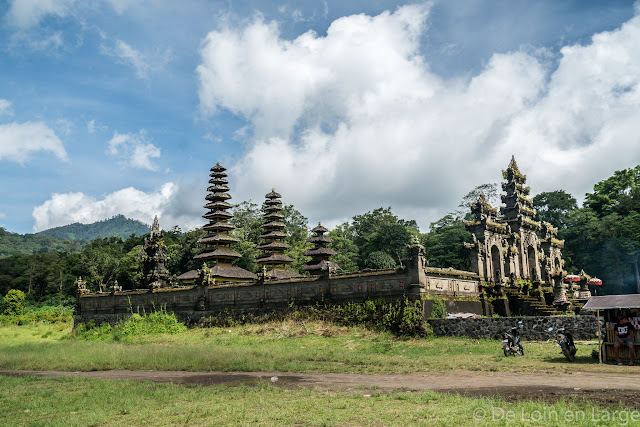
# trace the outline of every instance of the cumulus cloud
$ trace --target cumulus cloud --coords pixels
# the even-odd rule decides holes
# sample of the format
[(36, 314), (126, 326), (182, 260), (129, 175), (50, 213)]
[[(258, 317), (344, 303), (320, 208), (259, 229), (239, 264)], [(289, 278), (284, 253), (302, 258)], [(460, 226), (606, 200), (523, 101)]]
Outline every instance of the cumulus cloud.
[(159, 158), (161, 155), (161, 150), (150, 142), (145, 130), (140, 130), (139, 134), (122, 134), (115, 132), (113, 137), (108, 143), (107, 153), (112, 156), (120, 158), (122, 164), (141, 169), (145, 169), (153, 171), (158, 169), (157, 165), (153, 164), (151, 158)]
[(203, 224), (203, 220), (198, 219), (198, 209), (202, 210), (200, 203), (196, 204), (192, 186), (189, 186), (167, 182), (157, 190), (147, 193), (131, 187), (119, 190), (106, 195), (101, 199), (97, 199), (81, 192), (73, 193), (52, 194), (51, 198), (38, 206), (34, 207), (32, 214), (35, 221), (33, 231), (37, 232), (50, 228), (76, 222), (85, 223), (91, 223), (109, 218), (119, 214), (149, 224), (153, 221), (154, 215), (158, 215), (161, 226), (167, 229), (175, 225), (179, 225), (185, 229), (192, 229)]
[(0, 161), (4, 159), (22, 164), (29, 158), (32, 153), (40, 151), (47, 151), (53, 153), (59, 160), (68, 161), (68, 157), (61, 141), (52, 129), (42, 122), (35, 122), (15, 123), (7, 124), (0, 124)]
[(418, 220), (423, 226), (456, 207), (463, 195), (479, 183), (499, 181), (513, 153), (535, 192), (562, 188), (580, 197), (599, 179), (609, 176), (613, 170), (640, 164), (640, 43), (640, 19), (637, 15), (618, 29), (598, 34), (586, 45), (565, 46), (552, 62), (548, 52), (523, 50), (494, 54), (481, 72), (473, 76), (444, 80), (430, 71), (429, 60), (420, 53), (420, 41), (428, 31), (429, 6), (411, 5), (375, 16), (355, 15), (334, 20), (324, 37), (309, 31), (293, 40), (283, 39), (276, 24), (258, 17), (242, 29), (226, 28), (210, 32), (201, 44), (201, 63), (198, 67), (200, 104), (204, 116), (223, 109), (245, 118), (252, 126), (253, 138), (245, 156), (229, 168), (240, 197), (255, 199), (273, 187), (311, 219), (335, 220), (381, 206), (393, 206), (400, 215)]

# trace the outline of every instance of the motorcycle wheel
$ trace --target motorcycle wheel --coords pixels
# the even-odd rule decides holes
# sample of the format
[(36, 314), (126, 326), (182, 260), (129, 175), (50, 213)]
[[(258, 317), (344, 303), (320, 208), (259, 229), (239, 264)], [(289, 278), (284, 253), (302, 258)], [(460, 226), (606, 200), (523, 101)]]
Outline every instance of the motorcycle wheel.
[(518, 355), (523, 356), (524, 354), (524, 350), (522, 345), (520, 344), (519, 343), (516, 351)]
[(575, 361), (575, 357), (571, 352), (567, 346), (562, 346), (562, 351), (564, 355), (570, 362), (574, 362)]
[(507, 350), (507, 348), (503, 347), (503, 350), (505, 357), (509, 357), (510, 355), (510, 351)]

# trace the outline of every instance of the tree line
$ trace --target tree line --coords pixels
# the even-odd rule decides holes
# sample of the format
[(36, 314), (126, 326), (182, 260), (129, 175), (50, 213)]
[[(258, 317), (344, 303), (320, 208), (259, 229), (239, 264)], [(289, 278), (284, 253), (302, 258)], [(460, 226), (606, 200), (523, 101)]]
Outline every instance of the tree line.
[[(577, 274), (582, 268), (590, 275), (599, 277), (604, 283), (600, 292), (610, 294), (640, 292), (639, 254), (640, 250), (640, 166), (615, 172), (612, 176), (596, 184), (592, 193), (586, 194), (582, 207), (578, 206), (576, 198), (563, 190), (540, 193), (533, 198), (538, 221), (547, 221), (559, 229), (558, 237), (565, 240), (564, 256), (566, 271)], [(425, 248), (425, 254), (430, 266), (466, 270), (470, 268), (469, 256), (463, 244), (472, 240), (463, 223), (470, 215), (469, 207), (482, 192), (495, 207), (498, 196), (497, 184), (485, 184), (472, 189), (462, 200), (458, 209), (431, 223), (428, 231), (421, 232), (415, 220), (406, 220), (394, 214), (391, 207), (383, 207), (358, 215), (330, 230), (328, 234), (334, 241), (330, 245), (337, 253), (332, 259), (341, 266), (341, 272), (398, 267), (406, 259), (408, 246), (415, 235)], [(111, 287), (116, 280), (125, 289), (133, 289), (140, 275), (138, 255), (145, 237), (132, 234), (128, 238), (112, 237), (96, 239), (81, 245), (56, 247), (52, 245), (53, 250), (29, 254), (17, 254), (0, 258), (0, 294), (4, 295), (11, 289), (23, 290), (28, 298), (37, 301), (54, 298), (63, 299), (73, 296), (75, 292), (73, 285), (77, 277), (82, 276), (93, 290)], [(246, 200), (234, 207), (231, 221), (236, 228), (233, 232), (241, 241), (233, 247), (242, 255), (235, 264), (255, 273), (259, 267), (253, 262), (261, 253), (256, 249), (262, 230), (262, 207)], [(178, 226), (164, 232), (168, 271), (176, 275), (202, 266), (192, 258), (202, 249), (196, 241), (205, 235), (202, 229), (184, 232)], [(301, 273), (300, 267), (309, 259), (303, 253), (312, 246), (306, 241), (310, 235), (308, 220), (292, 205), (285, 205), (283, 212), (290, 248), (285, 253), (295, 261), (288, 268)], [(15, 236), (3, 231), (3, 239)]]

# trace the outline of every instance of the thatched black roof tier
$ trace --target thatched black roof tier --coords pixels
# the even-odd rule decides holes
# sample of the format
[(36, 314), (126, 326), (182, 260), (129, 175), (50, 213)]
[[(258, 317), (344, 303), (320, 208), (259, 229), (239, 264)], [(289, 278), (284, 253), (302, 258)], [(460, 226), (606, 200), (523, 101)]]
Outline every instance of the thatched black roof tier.
[(283, 223), (278, 221), (273, 221), (263, 224), (263, 228), (266, 229), (282, 229), (286, 227), (286, 224)]
[(216, 185), (224, 185), (228, 184), (228, 180), (224, 179), (225, 178), (214, 177), (209, 180), (210, 185), (211, 184)]
[(260, 244), (261, 245), (256, 246), (256, 249), (262, 250), (269, 249), (286, 249), (290, 248), (290, 245), (284, 242), (280, 241), (272, 241), (272, 242)]
[(325, 233), (329, 231), (328, 229), (321, 225), (321, 223), (317, 223), (319, 224), (311, 230), (312, 232), (317, 233)]
[(201, 253), (194, 256), (194, 259), (205, 259), (224, 258), (235, 259), (241, 257), (241, 254), (234, 250), (225, 248), (216, 248), (215, 250)]
[(230, 213), (222, 210), (215, 210), (217, 211), (212, 211), (208, 212), (202, 216), (203, 218), (208, 219), (221, 219), (219, 218), (229, 219), (233, 217), (234, 216)]
[(219, 184), (214, 184), (216, 185), (209, 186), (207, 189), (207, 191), (212, 192), (225, 192), (230, 190), (230, 189), (227, 185)]
[(235, 229), (233, 225), (226, 222), (222, 222), (218, 221), (219, 222), (215, 222), (204, 225), (202, 229), (210, 231), (209, 230), (213, 231), (218, 230), (224, 230), (229, 231)]
[(270, 231), (270, 232), (260, 235), (259, 237), (263, 239), (283, 238), (287, 238), (287, 234), (281, 231)]
[(269, 212), (278, 212), (283, 210), (283, 209), (282, 205), (268, 205), (264, 207), (264, 211)]
[(209, 170), (212, 172), (220, 173), (226, 171), (226, 168), (222, 166), (218, 163)]
[(285, 255), (281, 254), (269, 254), (266, 256), (264, 256), (260, 258), (256, 259), (256, 263), (288, 263), (293, 262), (293, 259)]
[(273, 189), (269, 193), (265, 195), (265, 198), (269, 199), (273, 199), (280, 198), (283, 197)]
[(232, 235), (224, 234), (217, 234), (201, 238), (196, 242), (205, 244), (208, 243), (212, 243), (229, 244), (236, 243), (240, 241), (240, 239)]
[(333, 239), (327, 236), (321, 235), (317, 236), (313, 236), (306, 240), (309, 242), (312, 243), (330, 243), (334, 240)]
[(214, 192), (216, 193), (211, 193), (206, 196), (205, 199), (211, 201), (221, 201), (229, 199), (231, 199), (231, 197), (229, 194), (221, 192)]
[(276, 211), (270, 212), (264, 215), (263, 216), (264, 219), (269, 221), (273, 220), (277, 220), (285, 218), (285, 215), (279, 212), (281, 211), (280, 210)]
[(234, 205), (224, 201), (215, 201), (205, 204), (203, 207), (207, 209), (217, 210), (222, 209), (228, 209), (233, 207)]
[(308, 250), (304, 252), (304, 255), (309, 256), (319, 256), (323, 255), (329, 257), (327, 256), (335, 255), (336, 251), (330, 248), (323, 247), (319, 247), (317, 248)]

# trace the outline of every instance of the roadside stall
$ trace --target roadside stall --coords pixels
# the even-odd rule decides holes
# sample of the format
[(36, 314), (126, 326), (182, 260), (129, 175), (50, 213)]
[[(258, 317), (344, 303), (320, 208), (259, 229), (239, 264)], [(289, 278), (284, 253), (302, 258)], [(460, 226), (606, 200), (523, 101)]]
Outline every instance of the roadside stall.
[[(639, 320), (640, 304), (640, 294), (594, 296), (590, 298), (584, 306), (582, 310), (595, 310), (598, 318), (603, 314), (605, 327), (605, 337), (602, 336), (601, 330), (598, 330), (599, 352), (599, 357), (600, 363), (605, 362), (609, 362), (615, 360), (614, 351), (614, 345), (615, 335), (614, 326), (619, 320), (619, 316), (626, 316), (634, 327), (636, 331), (634, 338), (634, 344), (636, 359), (640, 358), (640, 324)], [(625, 346), (620, 346), (620, 359), (624, 361), (629, 361), (629, 350)]]

